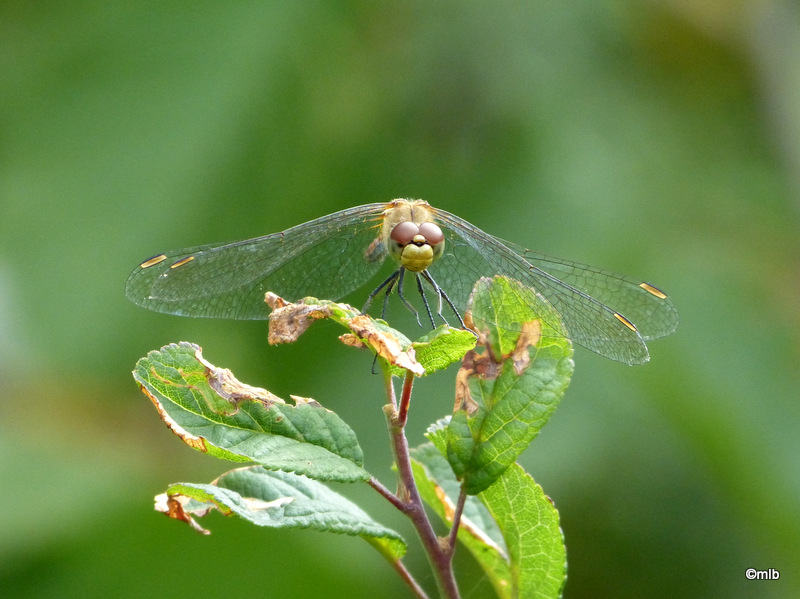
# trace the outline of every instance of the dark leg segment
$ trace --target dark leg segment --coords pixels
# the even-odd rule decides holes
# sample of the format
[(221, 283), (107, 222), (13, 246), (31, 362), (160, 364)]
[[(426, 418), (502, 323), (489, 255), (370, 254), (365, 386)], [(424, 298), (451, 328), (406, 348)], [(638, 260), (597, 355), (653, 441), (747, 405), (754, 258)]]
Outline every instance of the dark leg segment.
[[(366, 313), (370, 306), (373, 300), (383, 289), (388, 287), (386, 294), (387, 299), (400, 274), (400, 270), (393, 272), (393, 273), (370, 293), (362, 309), (362, 313)], [(386, 300), (385, 298), (381, 314), (384, 315), (386, 308)]]
[(462, 318), (459, 312), (453, 303), (444, 291), (435, 281), (428, 271), (426, 270), (422, 272), (422, 276), (430, 283), (437, 294), (439, 298), (438, 315), (446, 324), (447, 322), (442, 313), (442, 298), (448, 304), (457, 318), (462, 328), (466, 328)]
[[(429, 306), (422, 282), (422, 278), (419, 273), (415, 273), (416, 277), (418, 290), (419, 292), (433, 328), (436, 329), (436, 326), (433, 315)], [(441, 300), (440, 302), (439, 316), (441, 317)]]
[[(404, 297), (403, 292), (403, 286), (404, 274), (406, 270), (403, 266), (399, 270), (399, 277), (398, 281), (397, 288), (398, 295), (406, 307), (415, 315), (417, 322), (420, 327), (422, 326), (420, 321), (418, 312), (408, 300)], [(388, 298), (388, 292), (387, 293), (387, 300)], [(426, 307), (427, 309), (427, 302)]]

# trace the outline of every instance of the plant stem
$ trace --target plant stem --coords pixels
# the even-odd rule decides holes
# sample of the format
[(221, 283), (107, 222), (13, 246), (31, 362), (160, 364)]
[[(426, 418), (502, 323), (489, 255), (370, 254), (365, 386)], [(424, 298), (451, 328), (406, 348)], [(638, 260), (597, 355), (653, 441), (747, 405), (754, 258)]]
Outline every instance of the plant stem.
[(455, 550), (457, 533), (467, 496), (462, 487), (460, 492), (457, 504), (454, 511), (451, 530), (448, 539), (448, 545), (447, 549), (450, 553), (451, 557)]
[(428, 596), (422, 587), (417, 582), (406, 568), (401, 560), (398, 560), (392, 563), (394, 567), (400, 576), (406, 583), (415, 595), (420, 599), (428, 599)]
[(408, 409), (410, 404), (411, 391), (412, 389), (415, 375), (411, 371), (406, 371), (401, 397), (397, 419), (399, 428), (404, 428), (406, 424), (407, 420)]
[(393, 381), (392, 382), (391, 366), (382, 362), (381, 363), (381, 369), (384, 379), (384, 383), (386, 394), (390, 404), (396, 409), (397, 407), (397, 403)]
[[(406, 514), (412, 522), (423, 545), (434, 573), (441, 596), (450, 599), (456, 599), (460, 597), (452, 568), (452, 548), (447, 541), (442, 542), (437, 536), (426, 513), (413, 476), (408, 444), (404, 430), (414, 377), (412, 373), (408, 372), (405, 379), (398, 409), (389, 403), (384, 407), (394, 455), (398, 471), (399, 484), (398, 494), (393, 500), (390, 492), (370, 482), (374, 488)], [(390, 403), (394, 396), (393, 391), (389, 398)]]
[(400, 511), (404, 513), (407, 511), (407, 504), (402, 501), (374, 477), (370, 477), (368, 484)]
[[(390, 562), (410, 589), (419, 599), (428, 599), (428, 596), (410, 572), (406, 568), (400, 559)], [(374, 477), (370, 477), (368, 484), (391, 503), (399, 510), (405, 514), (408, 510), (408, 505), (401, 500)]]

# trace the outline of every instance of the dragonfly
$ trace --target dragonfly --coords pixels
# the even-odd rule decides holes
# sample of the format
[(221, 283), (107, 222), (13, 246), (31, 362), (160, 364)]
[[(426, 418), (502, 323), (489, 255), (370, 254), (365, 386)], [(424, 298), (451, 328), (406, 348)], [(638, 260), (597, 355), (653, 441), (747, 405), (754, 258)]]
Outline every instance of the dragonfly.
[(480, 278), (504, 275), (533, 290), (548, 308), (542, 312), (561, 319), (549, 324), (578, 344), (612, 360), (632, 365), (649, 361), (647, 341), (671, 334), (678, 326), (678, 313), (671, 299), (655, 285), (584, 264), (542, 255), (492, 236), (454, 214), (432, 206), (423, 200), (397, 199), (390, 202), (368, 204), (336, 212), (277, 233), (238, 242), (204, 245), (159, 254), (140, 263), (128, 277), (125, 292), (130, 301), (149, 310), (182, 316), (254, 320), (269, 318), (270, 309), (263, 299), (269, 290), (293, 301), (312, 296), (336, 301), (372, 280), (388, 260), (395, 265), (393, 272), (368, 295), (364, 312), (378, 295), (384, 292), (383, 315), (389, 297), (394, 291), (414, 314), (420, 315), (404, 294), (403, 283), (413, 278), (433, 327), (436, 323), (425, 290), (434, 295), (436, 313), (444, 322), (443, 309), (454, 313), (460, 325), (473, 287)]

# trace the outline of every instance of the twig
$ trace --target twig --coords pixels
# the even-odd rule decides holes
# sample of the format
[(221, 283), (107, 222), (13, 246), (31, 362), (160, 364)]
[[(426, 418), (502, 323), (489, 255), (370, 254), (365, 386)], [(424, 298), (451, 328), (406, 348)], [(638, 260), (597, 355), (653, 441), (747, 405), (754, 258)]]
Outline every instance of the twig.
[(404, 513), (408, 512), (408, 505), (401, 500), (374, 477), (370, 477), (367, 483), (395, 507)]
[[(441, 596), (450, 599), (456, 599), (460, 597), (452, 568), (452, 550), (446, 542), (442, 543), (435, 533), (425, 510), (414, 479), (408, 445), (404, 430), (414, 377), (412, 373), (406, 373), (398, 411), (388, 404), (384, 409), (398, 472), (399, 488), (397, 500), (404, 505), (404, 511), (412, 522), (427, 554), (436, 578)], [(379, 492), (390, 500), (389, 496), (373, 485)]]
[(408, 410), (410, 403), (411, 392), (413, 385), (415, 375), (411, 371), (406, 371), (406, 374), (401, 395), (399, 410), (398, 409), (397, 425), (402, 428), (406, 426)]
[(402, 561), (398, 559), (393, 564), (393, 566), (415, 595), (420, 599), (428, 599), (428, 596), (422, 588), (417, 582), (406, 568)]
[[(388, 399), (388, 403), (396, 409), (397, 407), (397, 403), (394, 386), (392, 381), (391, 366), (387, 364), (381, 363), (381, 367), (384, 380), (385, 391)], [(383, 359), (378, 358), (379, 360)]]
[(447, 550), (451, 558), (454, 553), (456, 545), (457, 534), (459, 527), (462, 514), (467, 496), (462, 487), (460, 492), (453, 516), (452, 525), (447, 541)]

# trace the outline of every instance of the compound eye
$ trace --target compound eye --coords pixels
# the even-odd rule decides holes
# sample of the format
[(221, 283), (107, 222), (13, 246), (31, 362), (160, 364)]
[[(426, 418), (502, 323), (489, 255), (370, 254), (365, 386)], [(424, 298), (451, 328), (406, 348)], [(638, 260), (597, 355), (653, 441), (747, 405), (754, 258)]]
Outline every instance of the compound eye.
[(430, 222), (425, 222), (419, 226), (419, 232), (431, 246), (436, 246), (444, 241), (444, 236), (440, 227), (434, 223)]
[(392, 229), (390, 236), (391, 240), (397, 243), (401, 246), (405, 246), (412, 242), (413, 238), (420, 233), (420, 229), (417, 225), (410, 221), (406, 221), (398, 224)]

